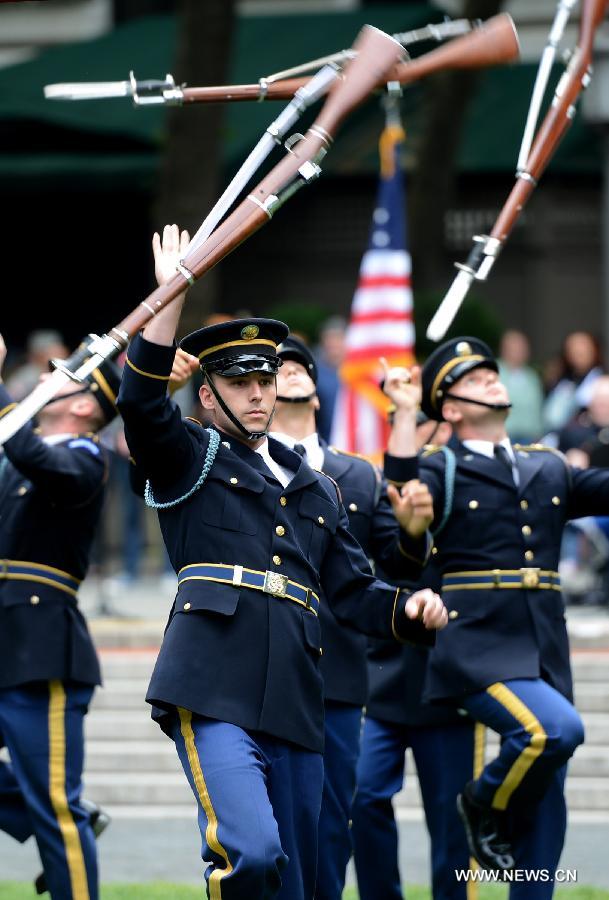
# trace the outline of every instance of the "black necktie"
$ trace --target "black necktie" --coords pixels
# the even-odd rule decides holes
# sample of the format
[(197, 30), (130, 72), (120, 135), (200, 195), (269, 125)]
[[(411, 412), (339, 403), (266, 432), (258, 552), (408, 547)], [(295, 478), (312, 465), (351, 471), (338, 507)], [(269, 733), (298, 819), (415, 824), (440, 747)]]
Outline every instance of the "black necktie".
[(512, 481), (514, 481), (514, 473), (512, 461), (508, 452), (504, 445), (499, 444), (494, 446), (494, 457), (509, 471)]
[(306, 459), (306, 449), (302, 444), (298, 443), (294, 445), (293, 450), (301, 457), (305, 459)]

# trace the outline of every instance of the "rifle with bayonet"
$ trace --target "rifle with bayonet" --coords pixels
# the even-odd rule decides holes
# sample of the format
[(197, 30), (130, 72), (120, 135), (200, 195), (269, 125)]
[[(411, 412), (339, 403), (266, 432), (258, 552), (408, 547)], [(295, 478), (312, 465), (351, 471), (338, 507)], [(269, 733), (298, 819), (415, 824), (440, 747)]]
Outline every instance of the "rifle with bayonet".
[[(516, 182), (501, 211), (489, 235), (477, 235), (473, 237), (474, 245), (466, 262), (455, 264), (459, 271), (428, 327), (426, 336), (435, 342), (443, 338), (457, 313), (473, 281), (485, 281), (520, 215), (567, 131), (575, 115), (577, 100), (592, 78), (592, 54), (595, 33), (607, 11), (609, 0), (583, 0), (578, 40), (567, 67), (556, 88), (552, 102), (537, 132), (530, 151), (524, 163), (521, 156), (516, 174)], [(558, 28), (564, 28), (564, 17), (573, 4), (562, 0), (551, 33), (551, 44), (556, 42)], [(538, 89), (534, 94), (528, 123), (536, 119), (538, 108)], [(528, 124), (523, 141), (526, 153), (528, 134), (532, 126)], [(548, 53), (541, 63), (546, 68)]]
[(356, 54), (348, 63), (341, 79), (335, 81), (319, 114), (304, 136), (291, 146), (287, 154), (203, 243), (188, 251), (177, 266), (176, 274), (165, 284), (156, 289), (119, 323), (102, 336), (93, 335), (67, 360), (58, 365), (50, 377), (0, 420), (0, 444), (4, 443), (71, 380), (81, 381), (104, 361), (125, 348), (130, 338), (142, 328), (151, 318), (268, 221), (276, 210), (300, 187), (315, 180), (321, 172), (319, 164), (332, 143), (335, 134), (345, 118), (395, 66), (404, 54), (403, 47), (388, 35), (367, 25), (360, 33), (353, 47)]
[[(317, 64), (334, 65), (339, 72), (342, 65), (353, 57), (353, 50), (341, 52), (262, 78), (256, 84), (198, 87), (177, 86), (169, 73), (163, 81), (137, 81), (131, 72), (129, 81), (113, 82), (52, 84), (44, 87), (45, 98), (57, 100), (86, 100), (122, 97), (131, 97), (136, 105), (185, 105), (214, 102), (277, 100), (289, 99), (306, 84), (310, 76), (286, 77)], [(466, 20), (429, 26), (424, 29), (393, 36), (405, 47), (417, 40), (453, 38), (449, 43), (411, 60), (397, 64), (387, 78), (379, 81), (378, 89), (387, 81), (396, 81), (404, 85), (417, 81), (438, 69), (438, 54), (441, 68), (478, 68), (504, 63), (518, 57), (519, 47), (512, 20), (508, 14), (501, 14), (474, 26)]]

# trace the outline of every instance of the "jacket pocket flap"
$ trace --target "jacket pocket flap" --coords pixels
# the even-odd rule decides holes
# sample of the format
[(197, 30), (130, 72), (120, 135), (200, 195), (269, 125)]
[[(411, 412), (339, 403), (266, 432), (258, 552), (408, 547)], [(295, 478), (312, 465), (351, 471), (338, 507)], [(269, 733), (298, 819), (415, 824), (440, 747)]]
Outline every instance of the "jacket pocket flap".
[(338, 522), (338, 507), (314, 493), (308, 492), (303, 494), (300, 500), (298, 509), (299, 515), (312, 520), (318, 525), (335, 533)]
[(181, 584), (175, 603), (175, 613), (207, 612), (227, 616), (233, 615), (236, 611), (239, 599), (239, 589), (231, 585), (218, 583), (198, 578), (194, 578)]

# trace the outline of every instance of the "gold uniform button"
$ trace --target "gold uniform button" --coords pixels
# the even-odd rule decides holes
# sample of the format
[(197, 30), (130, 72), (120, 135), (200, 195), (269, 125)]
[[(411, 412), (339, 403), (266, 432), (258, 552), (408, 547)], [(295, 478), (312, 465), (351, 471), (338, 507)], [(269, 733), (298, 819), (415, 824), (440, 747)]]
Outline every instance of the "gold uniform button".
[(529, 505), (527, 500), (524, 499), (520, 501), (520, 508), (525, 511), (528, 510)]
[(183, 607), (184, 610), (187, 611), (191, 608), (191, 606), (190, 602), (186, 602)]
[(281, 506), (284, 507), (287, 505), (287, 501), (286, 497), (282, 496), (279, 501)]
[(279, 536), (284, 536), (285, 534), (285, 529), (282, 525), (278, 525), (275, 530), (276, 534)]
[(349, 510), (353, 512), (357, 511), (358, 509), (358, 507), (356, 503), (350, 503), (349, 506)]
[(557, 496), (553, 496), (552, 499), (552, 504), (556, 506), (560, 505), (560, 498)]
[(453, 620), (457, 618), (459, 614), (457, 610), (451, 610), (448, 614), (448, 618)]
[(18, 495), (20, 496), (24, 496), (27, 492), (27, 487), (22, 485), (22, 486), (19, 487), (18, 491)]
[(478, 508), (480, 503), (476, 500), (470, 500), (468, 505), (470, 509), (474, 510)]
[(321, 646), (319, 649), (319, 654), (320, 656), (323, 655), (323, 649)]
[(277, 565), (281, 565), (281, 563), (282, 561), (280, 556), (276, 555), (275, 554), (272, 558), (272, 560), (273, 564)]
[(529, 561), (533, 560), (534, 556), (534, 552), (531, 550), (527, 550), (524, 555), (526, 560)]
[(323, 516), (318, 516), (318, 518), (317, 520), (320, 525), (323, 525), (325, 522), (325, 520)]
[(36, 595), (34, 595), (30, 597), (30, 601), (31, 605), (38, 605), (40, 602), (40, 597)]
[(530, 536), (532, 532), (532, 528), (528, 525), (524, 525), (521, 530), (523, 535), (526, 536)]
[(436, 555), (438, 552), (438, 548), (434, 546), (431, 551), (432, 555)]
[(233, 476), (233, 477), (230, 478), (230, 483), (234, 485), (238, 483), (238, 478)]

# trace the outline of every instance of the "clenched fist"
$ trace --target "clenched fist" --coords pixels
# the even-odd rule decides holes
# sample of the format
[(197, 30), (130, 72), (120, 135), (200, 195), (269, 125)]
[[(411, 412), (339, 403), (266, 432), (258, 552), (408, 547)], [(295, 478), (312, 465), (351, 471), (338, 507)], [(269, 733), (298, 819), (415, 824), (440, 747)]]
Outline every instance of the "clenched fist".
[(420, 537), (428, 528), (433, 520), (434, 514), (432, 497), (428, 487), (417, 479), (413, 479), (399, 489), (393, 485), (388, 485), (387, 492), (394, 514), (402, 529), (413, 537)]
[(448, 621), (448, 614), (441, 598), (430, 589), (426, 588), (415, 592), (408, 599), (405, 604), (405, 612), (407, 617), (412, 620), (420, 620), (427, 629), (441, 630), (445, 627)]

